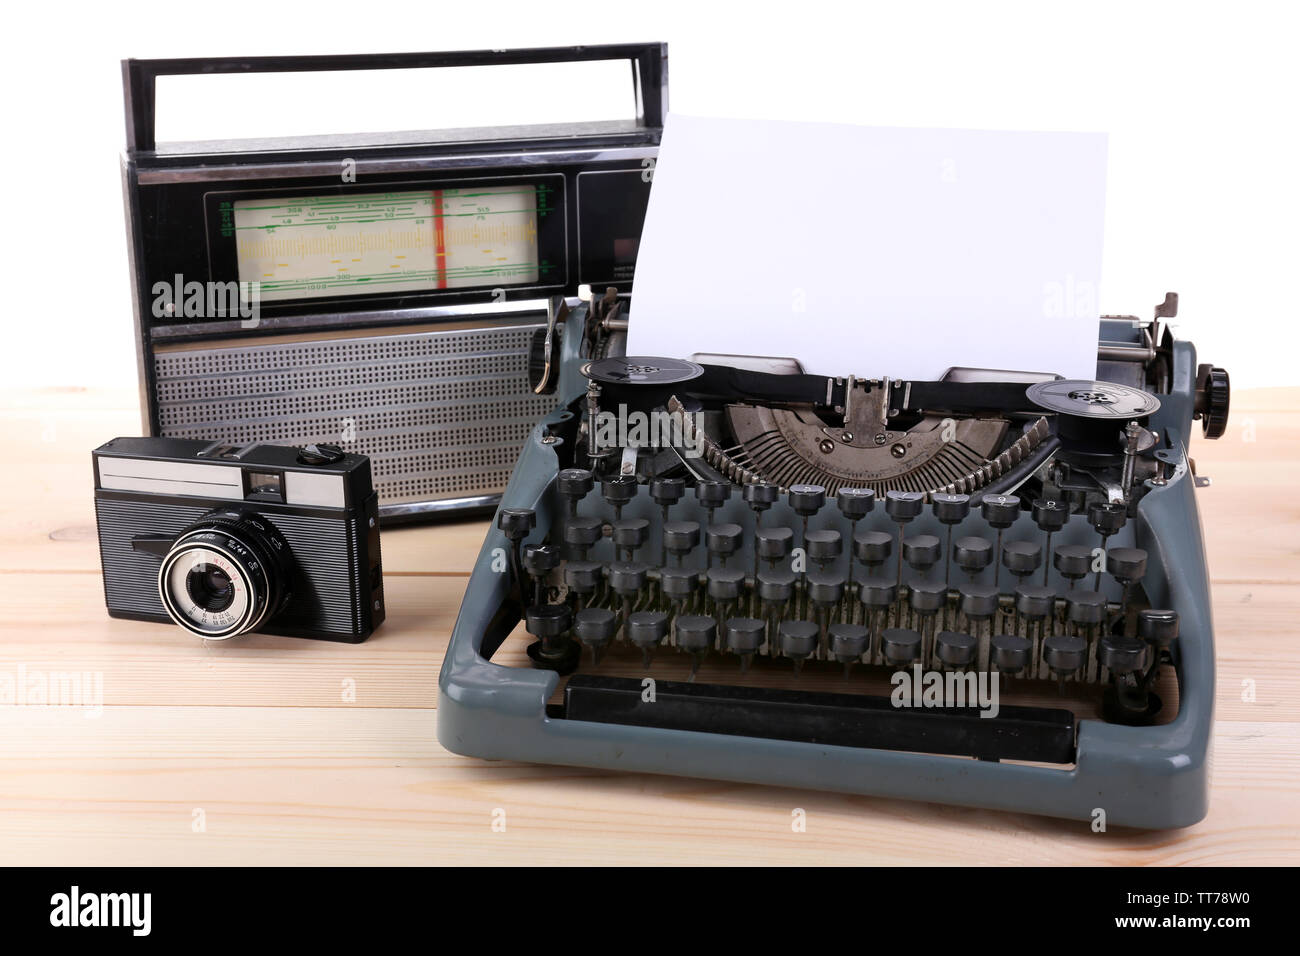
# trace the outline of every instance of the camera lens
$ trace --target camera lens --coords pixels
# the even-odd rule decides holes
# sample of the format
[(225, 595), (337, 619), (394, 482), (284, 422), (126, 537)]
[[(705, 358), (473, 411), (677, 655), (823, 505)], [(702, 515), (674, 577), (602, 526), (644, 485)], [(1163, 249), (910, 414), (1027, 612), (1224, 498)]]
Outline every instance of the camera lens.
[(180, 534), (163, 560), (157, 581), (164, 608), (176, 624), (206, 639), (228, 639), (258, 628), (283, 606), (288, 597), (288, 545), (266, 519), (255, 513), (225, 511), (210, 513)]
[(209, 612), (218, 612), (227, 609), (234, 600), (234, 585), (229, 575), (221, 568), (215, 564), (201, 563), (192, 567), (186, 578), (186, 590), (196, 605)]

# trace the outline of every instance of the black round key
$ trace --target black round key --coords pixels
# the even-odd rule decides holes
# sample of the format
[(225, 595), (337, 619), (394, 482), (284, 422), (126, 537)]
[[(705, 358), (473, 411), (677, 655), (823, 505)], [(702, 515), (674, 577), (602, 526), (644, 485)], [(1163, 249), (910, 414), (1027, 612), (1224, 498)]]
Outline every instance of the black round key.
[(1136, 672), (1142, 669), (1147, 651), (1147, 644), (1133, 637), (1121, 635), (1108, 635), (1099, 642), (1097, 658), (1100, 664), (1116, 675), (1124, 675)]
[(793, 534), (792, 529), (785, 527), (756, 528), (755, 535), (755, 541), (759, 557), (769, 561), (778, 561), (783, 560), (791, 554), (793, 540)]
[(563, 496), (569, 499), (575, 504), (587, 495), (594, 487), (594, 475), (590, 470), (574, 468), (560, 470), (557, 476), (557, 490)]
[(1012, 525), (1020, 515), (1020, 498), (1014, 495), (1000, 495), (986, 494), (981, 499), (981, 514), (985, 522), (994, 528), (1004, 530)]
[(681, 556), (688, 554), (698, 546), (700, 538), (700, 528), (697, 522), (689, 521), (672, 521), (664, 524), (662, 534), (664, 547), (670, 554)]
[(743, 538), (743, 531), (739, 525), (731, 523), (720, 523), (710, 525), (706, 532), (706, 545), (709, 552), (715, 555), (726, 557), (736, 552), (739, 548)]
[(601, 494), (608, 504), (615, 507), (625, 504), (635, 496), (637, 488), (637, 482), (635, 477), (628, 475), (618, 475), (604, 479), (601, 484)]
[(810, 656), (815, 648), (819, 635), (819, 627), (810, 621), (791, 620), (781, 622), (779, 626), (780, 647), (783, 655), (793, 660), (802, 660)]
[(895, 579), (882, 577), (869, 577), (860, 584), (859, 599), (862, 603), (870, 608), (888, 607), (897, 599), (897, 585)]
[(1179, 635), (1179, 617), (1176, 611), (1160, 609), (1144, 609), (1138, 612), (1137, 621), (1139, 637), (1161, 648), (1168, 647)]
[(906, 523), (920, 515), (926, 494), (919, 492), (914, 492), (891, 490), (886, 493), (885, 506), (887, 514), (895, 521), (901, 523)]
[(1080, 637), (1060, 634), (1055, 634), (1046, 638), (1043, 644), (1043, 658), (1053, 673), (1060, 675), (1072, 674), (1082, 668), (1087, 656), (1087, 641)]
[(972, 636), (963, 632), (941, 631), (935, 637), (935, 654), (944, 665), (951, 667), (966, 667), (974, 663), (978, 653), (978, 641)]
[(1145, 573), (1148, 555), (1145, 550), (1137, 548), (1111, 548), (1106, 551), (1106, 562), (1107, 572), (1121, 582), (1131, 582), (1140, 579)]
[(565, 564), (563, 573), (565, 584), (570, 590), (580, 594), (587, 594), (593, 592), (599, 583), (603, 568), (600, 563), (587, 561), (570, 561)]
[(843, 598), (845, 583), (843, 576), (833, 572), (813, 571), (807, 574), (807, 585), (809, 598), (816, 603), (825, 604), (834, 604)]
[(615, 545), (624, 549), (635, 549), (641, 547), (646, 541), (650, 524), (648, 520), (639, 518), (617, 520), (612, 524), (612, 535)]
[(735, 600), (739, 597), (745, 576), (742, 571), (736, 569), (718, 568), (711, 568), (707, 573), (707, 587), (709, 596), (716, 601), (727, 602)]
[(1107, 604), (1104, 596), (1097, 592), (1088, 590), (1077, 590), (1066, 593), (1067, 619), (1073, 623), (1083, 625), (1094, 625), (1102, 623), (1106, 616)]
[(826, 494), (823, 486), (812, 484), (798, 484), (791, 487), (789, 491), (789, 503), (793, 510), (799, 515), (806, 518), (814, 515), (824, 506)]
[(991, 617), (998, 610), (998, 590), (991, 585), (971, 584), (964, 584), (959, 589), (959, 605), (961, 612), (971, 619), (980, 620)]
[(706, 480), (696, 483), (695, 492), (698, 502), (705, 508), (712, 509), (725, 504), (731, 494), (732, 484), (725, 482)]
[(818, 563), (834, 560), (842, 554), (842, 538), (839, 531), (831, 529), (813, 531), (809, 532), (805, 540), (805, 545), (808, 557)]
[(742, 487), (742, 497), (752, 510), (760, 513), (766, 511), (779, 499), (779, 489), (776, 485), (764, 482), (755, 482)]
[(1022, 577), (1031, 574), (1041, 566), (1042, 556), (1042, 549), (1040, 543), (1028, 541), (1012, 541), (1003, 545), (1002, 562), (1005, 567), (1014, 574)]
[(1045, 532), (1055, 532), (1063, 527), (1069, 516), (1069, 512), (1065, 503), (1058, 500), (1044, 499), (1039, 499), (1033, 502), (1032, 511), (1033, 520), (1040, 529)]
[(911, 584), (908, 600), (910, 607), (915, 611), (924, 615), (936, 613), (946, 605), (948, 586), (941, 581), (923, 582)]
[(850, 520), (859, 520), (873, 510), (875, 502), (875, 493), (873, 489), (863, 488), (846, 487), (840, 489), (835, 496), (836, 504), (843, 516)]
[(617, 593), (624, 596), (632, 595), (639, 591), (645, 586), (647, 578), (647, 567), (643, 564), (631, 562), (620, 562), (610, 565), (607, 576), (611, 588)]
[(977, 573), (990, 565), (994, 559), (992, 543), (982, 537), (966, 536), (957, 539), (953, 544), (953, 558), (960, 567), (969, 573)]
[(950, 525), (959, 523), (969, 514), (971, 502), (970, 496), (963, 494), (936, 493), (931, 496), (933, 513), (941, 523)]
[(890, 628), (881, 632), (881, 652), (886, 664), (895, 667), (905, 666), (920, 659), (922, 650), (922, 639), (920, 633), (911, 629)]
[(532, 509), (502, 508), (499, 512), (497, 518), (498, 528), (503, 531), (508, 540), (515, 541), (522, 540), (536, 525), (536, 514)]
[(604, 521), (598, 518), (576, 517), (566, 520), (564, 531), (564, 539), (566, 544), (583, 549), (589, 548), (602, 538)]
[(1020, 614), (1031, 619), (1038, 619), (1046, 617), (1053, 612), (1055, 605), (1056, 592), (1048, 586), (1029, 584), (1022, 584), (1016, 588), (1015, 595), (1016, 607)]
[(1031, 641), (1019, 635), (999, 634), (992, 637), (990, 641), (990, 662), (998, 671), (1010, 674), (1018, 673), (1028, 666), (1032, 647)]
[(1092, 549), (1083, 545), (1062, 545), (1054, 549), (1053, 562), (1056, 569), (1060, 574), (1068, 579), (1077, 580), (1087, 575), (1091, 570), (1093, 555)]
[(870, 636), (867, 628), (857, 624), (839, 622), (831, 625), (828, 631), (828, 643), (830, 652), (841, 663), (850, 663), (859, 659), (868, 649)]
[(699, 583), (697, 570), (688, 568), (665, 568), (660, 571), (660, 585), (664, 595), (671, 600), (683, 601), (695, 593)]
[(525, 627), (528, 633), (540, 638), (552, 638), (566, 633), (570, 628), (572, 619), (570, 609), (565, 605), (536, 605), (528, 608), (525, 613)]
[(755, 618), (740, 617), (727, 619), (725, 623), (726, 649), (738, 654), (747, 655), (754, 653), (762, 645), (766, 626), (764, 622)]
[(578, 612), (574, 619), (574, 632), (583, 643), (593, 647), (602, 647), (610, 642), (617, 630), (618, 620), (614, 612), (605, 608), (587, 608)]
[(787, 569), (779, 568), (760, 571), (757, 577), (758, 594), (762, 601), (773, 603), (784, 603), (792, 597), (795, 582), (797, 578), (793, 572)]
[(550, 545), (542, 544), (531, 544), (525, 546), (523, 550), (523, 564), (526, 571), (533, 576), (544, 576), (559, 565), (560, 557), (556, 549)]
[(1117, 532), (1125, 525), (1127, 517), (1126, 508), (1122, 503), (1105, 503), (1097, 502), (1089, 506), (1087, 515), (1090, 525), (1101, 535), (1108, 536)]
[(923, 534), (906, 538), (903, 543), (903, 557), (910, 567), (923, 572), (929, 569), (940, 560), (942, 552), (942, 546), (938, 537), (931, 535)]
[(863, 530), (855, 533), (853, 546), (855, 556), (865, 564), (872, 565), (882, 563), (888, 559), (892, 553), (893, 537), (887, 533), (878, 531)]
[(715, 644), (717, 625), (712, 617), (696, 615), (685, 615), (677, 618), (674, 626), (678, 646), (692, 653), (707, 652)]
[(651, 498), (662, 507), (668, 507), (674, 504), (684, 496), (685, 484), (683, 480), (678, 478), (657, 478), (652, 481), (650, 488)]
[(643, 650), (649, 650), (655, 648), (667, 634), (669, 618), (666, 613), (653, 611), (638, 611), (629, 615), (625, 631), (628, 639), (633, 645)]

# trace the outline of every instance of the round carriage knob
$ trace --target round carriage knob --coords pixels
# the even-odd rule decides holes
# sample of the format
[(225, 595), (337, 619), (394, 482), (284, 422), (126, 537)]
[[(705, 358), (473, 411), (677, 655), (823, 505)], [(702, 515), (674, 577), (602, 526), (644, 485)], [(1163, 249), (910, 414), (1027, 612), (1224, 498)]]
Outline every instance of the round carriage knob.
[(1017, 673), (1028, 667), (1032, 645), (1028, 639), (1019, 635), (999, 634), (990, 639), (990, 659), (992, 666), (1001, 672), (1011, 674)]
[(993, 559), (993, 545), (987, 540), (981, 537), (969, 536), (960, 538), (953, 543), (953, 558), (962, 569), (972, 574), (977, 573), (990, 565)]
[(1002, 561), (1004, 566), (1015, 575), (1023, 577), (1031, 574), (1040, 567), (1042, 558), (1042, 548), (1037, 542), (1021, 541), (1013, 541), (1005, 544), (1003, 548)]
[(1176, 611), (1160, 609), (1144, 609), (1138, 612), (1137, 622), (1139, 635), (1143, 640), (1162, 648), (1168, 647), (1179, 635), (1179, 617)]
[(882, 563), (888, 559), (892, 552), (893, 537), (885, 532), (866, 530), (858, 532), (854, 537), (853, 547), (855, 556), (865, 564), (873, 565)]
[(935, 644), (935, 653), (942, 663), (951, 667), (967, 667), (975, 661), (978, 651), (978, 641), (972, 636), (961, 632), (943, 631), (936, 635)]
[(886, 493), (885, 505), (887, 514), (895, 521), (901, 523), (909, 522), (920, 515), (925, 497), (924, 493), (892, 490)]
[(789, 504), (798, 515), (805, 518), (815, 515), (825, 504), (825, 489), (821, 486), (813, 484), (799, 484), (791, 487), (789, 491)]
[(557, 490), (563, 496), (569, 499), (575, 504), (587, 495), (594, 488), (594, 474), (590, 470), (571, 468), (561, 470), (557, 476)]
[(760, 513), (769, 509), (779, 498), (779, 488), (775, 485), (764, 482), (757, 482), (743, 486), (742, 496), (746, 503), (756, 512)]
[(534, 511), (530, 509), (503, 508), (498, 512), (497, 521), (498, 527), (510, 541), (520, 541), (536, 526), (536, 516)]
[(1106, 560), (1107, 572), (1121, 582), (1130, 582), (1140, 579), (1145, 573), (1148, 555), (1145, 550), (1137, 548), (1113, 548), (1107, 550)]
[(650, 492), (653, 500), (662, 507), (668, 507), (674, 504), (684, 496), (685, 484), (683, 480), (678, 478), (655, 478), (651, 484)]
[(691, 653), (708, 652), (715, 644), (717, 627), (716, 622), (712, 617), (696, 615), (686, 615), (676, 618), (675, 629), (678, 646)]
[(1230, 406), (1230, 379), (1225, 369), (1208, 365), (1200, 365), (1198, 369), (1196, 384), (1195, 407), (1196, 416), (1202, 419), (1204, 437), (1216, 439), (1222, 436), (1226, 430)]
[(986, 523), (996, 529), (1004, 530), (1013, 524), (1019, 516), (1021, 503), (1019, 497), (1012, 495), (990, 495), (981, 497), (981, 514)]
[(920, 633), (912, 629), (890, 628), (881, 632), (881, 652), (886, 664), (895, 667), (905, 666), (920, 659), (922, 650), (922, 639)]
[(810, 656), (815, 648), (819, 634), (819, 627), (812, 622), (799, 620), (782, 621), (779, 627), (779, 635), (781, 651), (784, 656), (793, 660), (803, 660)]
[(1135, 638), (1123, 635), (1108, 635), (1099, 643), (1098, 654), (1098, 661), (1111, 672), (1120, 675), (1131, 674), (1142, 669), (1148, 645)]
[(939, 493), (931, 495), (933, 513), (941, 523), (949, 525), (956, 524), (966, 518), (970, 511), (971, 501), (970, 496), (963, 494), (951, 494)]

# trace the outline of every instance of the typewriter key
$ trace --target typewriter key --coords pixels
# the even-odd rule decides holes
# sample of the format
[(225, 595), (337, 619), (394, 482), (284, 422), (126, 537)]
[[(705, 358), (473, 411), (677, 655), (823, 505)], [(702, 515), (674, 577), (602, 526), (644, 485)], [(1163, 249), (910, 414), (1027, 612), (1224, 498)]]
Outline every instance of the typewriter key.
[(872, 643), (870, 633), (866, 627), (852, 623), (838, 622), (829, 627), (829, 651), (843, 666), (843, 673), (846, 680), (850, 675), (852, 666), (871, 650)]
[(600, 518), (574, 517), (566, 522), (563, 535), (565, 543), (576, 557), (583, 561), (587, 558), (589, 549), (602, 539), (604, 523)]
[(1032, 649), (1032, 641), (1017, 634), (998, 634), (990, 639), (990, 667), (1003, 674), (1012, 675), (1018, 674), (1028, 666)]
[(974, 636), (962, 632), (944, 631), (936, 635), (935, 646), (936, 657), (944, 670), (951, 669), (960, 670), (969, 667), (975, 663), (978, 653), (978, 642)]
[(739, 655), (741, 659), (741, 672), (746, 673), (754, 655), (763, 643), (765, 627), (764, 622), (753, 618), (740, 617), (728, 619), (725, 624), (726, 649)]
[(813, 622), (792, 620), (782, 622), (779, 626), (780, 650), (782, 654), (793, 662), (794, 673), (797, 677), (801, 672), (804, 661), (811, 655), (817, 646), (819, 635), (819, 628)]
[(566, 675), (576, 669), (579, 660), (580, 648), (568, 635), (572, 620), (571, 612), (566, 605), (534, 605), (525, 611), (525, 627), (527, 632), (540, 639), (527, 647), (527, 654), (535, 666)]
[(612, 641), (618, 626), (618, 619), (614, 612), (605, 608), (586, 608), (577, 612), (574, 621), (574, 631), (579, 640), (592, 649), (593, 665), (598, 665), (605, 650)]
[(710, 566), (714, 557), (719, 559), (721, 566), (725, 567), (727, 558), (739, 549), (743, 538), (743, 531), (739, 525), (730, 523), (709, 524), (706, 533), (706, 544)]
[(631, 614), (628, 619), (625, 630), (630, 642), (642, 651), (642, 663), (644, 667), (649, 667), (653, 653), (668, 632), (669, 619), (666, 613), (654, 611), (640, 611)]
[(755, 543), (757, 554), (764, 560), (768, 562), (770, 568), (774, 568), (779, 561), (784, 561), (791, 553), (793, 541), (793, 532), (788, 527), (768, 527), (758, 529), (755, 533)]
[(699, 615), (686, 615), (678, 618), (674, 625), (677, 643), (679, 647), (692, 655), (692, 664), (688, 680), (694, 681), (700, 665), (714, 645), (716, 639), (717, 625), (713, 618)]
[(885, 664), (894, 668), (906, 668), (922, 658), (922, 636), (916, 630), (892, 628), (883, 631), (880, 644), (881, 655)]
[(574, 468), (560, 470), (557, 476), (556, 485), (558, 492), (567, 500), (567, 514), (571, 517), (576, 516), (578, 503), (594, 488), (594, 475), (590, 470)]
[(1053, 557), (1054, 566), (1061, 575), (1067, 579), (1069, 588), (1073, 589), (1078, 582), (1087, 575), (1091, 568), (1093, 556), (1092, 549), (1082, 545), (1063, 545), (1056, 548)]
[(663, 525), (662, 536), (664, 550), (673, 556), (676, 567), (681, 567), (685, 557), (698, 546), (700, 539), (700, 528), (697, 522), (691, 521), (671, 521)]

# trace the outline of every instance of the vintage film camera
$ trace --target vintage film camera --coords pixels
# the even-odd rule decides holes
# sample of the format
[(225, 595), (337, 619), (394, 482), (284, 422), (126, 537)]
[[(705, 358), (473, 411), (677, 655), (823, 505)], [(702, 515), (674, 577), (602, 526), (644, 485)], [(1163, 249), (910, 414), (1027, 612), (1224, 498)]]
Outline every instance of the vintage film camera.
[[(629, 288), (666, 106), (666, 48), (662, 43), (581, 47), (385, 55), (123, 61), (128, 136), (123, 168), (144, 431), (151, 435), (243, 444), (333, 442), (371, 459), (384, 522), (493, 508), (529, 429), (555, 404), (528, 385), (528, 363), (545, 366), (544, 331), (583, 286)], [(561, 64), (624, 60), (631, 66), (627, 120), (377, 134), (175, 143), (156, 142), (157, 79), (202, 74), (321, 73)], [(254, 286), (258, 313), (250, 319)], [(238, 310), (227, 307), (237, 288)]]
[(175, 623), (206, 640), (226, 640), (251, 631), (353, 643), (363, 642), (385, 618), (376, 494), (371, 485), (369, 460), (325, 444), (296, 448), (271, 445), (233, 446), (228, 444), (164, 438), (116, 438), (93, 451), (96, 511), (106, 603), (111, 617)]

